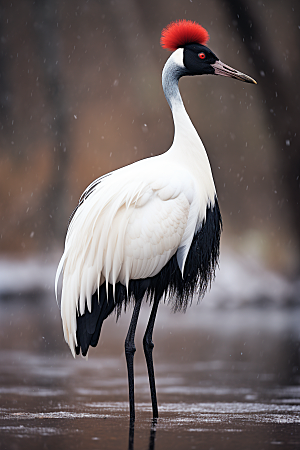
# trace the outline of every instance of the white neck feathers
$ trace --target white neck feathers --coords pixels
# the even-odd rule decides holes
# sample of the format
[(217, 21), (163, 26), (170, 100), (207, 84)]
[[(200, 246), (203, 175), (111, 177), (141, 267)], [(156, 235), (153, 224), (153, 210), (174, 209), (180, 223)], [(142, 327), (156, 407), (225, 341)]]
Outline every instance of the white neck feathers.
[(168, 152), (172, 160), (176, 160), (190, 171), (194, 177), (197, 184), (199, 192), (206, 197), (208, 202), (214, 204), (215, 188), (210, 166), (206, 151), (202, 142), (185, 109), (178, 86), (178, 82), (181, 76), (187, 74), (183, 61), (183, 49), (179, 48), (168, 59), (164, 67), (162, 75), (162, 83), (164, 92), (172, 112), (174, 124), (174, 139), (171, 147)]

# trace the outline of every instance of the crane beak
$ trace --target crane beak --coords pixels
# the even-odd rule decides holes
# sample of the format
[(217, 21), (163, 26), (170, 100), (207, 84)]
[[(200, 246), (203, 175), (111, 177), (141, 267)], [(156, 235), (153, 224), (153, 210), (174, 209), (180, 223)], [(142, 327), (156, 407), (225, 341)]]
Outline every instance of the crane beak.
[(234, 78), (239, 80), (242, 81), (250, 83), (257, 84), (257, 82), (252, 78), (245, 74), (234, 69), (218, 60), (213, 64), (210, 65), (214, 68), (214, 74)]

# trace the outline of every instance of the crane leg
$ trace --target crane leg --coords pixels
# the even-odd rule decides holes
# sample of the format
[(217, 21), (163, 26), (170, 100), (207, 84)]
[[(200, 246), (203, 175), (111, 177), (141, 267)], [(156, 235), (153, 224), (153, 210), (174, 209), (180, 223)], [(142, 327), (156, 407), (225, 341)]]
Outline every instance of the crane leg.
[(136, 350), (134, 342), (135, 333), (141, 305), (142, 301), (142, 297), (136, 301), (129, 328), (126, 338), (125, 343), (125, 353), (127, 365), (128, 377), (129, 394), (130, 414), (130, 421), (134, 423), (135, 417), (134, 392), (134, 370), (133, 365), (134, 355)]
[(155, 298), (154, 301), (151, 313), (146, 330), (143, 340), (143, 345), (148, 371), (149, 380), (151, 397), (153, 414), (154, 419), (158, 418), (158, 411), (156, 391), (155, 382), (154, 368), (153, 363), (153, 358), (152, 354), (154, 346), (152, 339), (154, 325), (158, 308), (159, 300)]
[(129, 432), (129, 433), (128, 450), (133, 450), (134, 448), (134, 421), (130, 421)]

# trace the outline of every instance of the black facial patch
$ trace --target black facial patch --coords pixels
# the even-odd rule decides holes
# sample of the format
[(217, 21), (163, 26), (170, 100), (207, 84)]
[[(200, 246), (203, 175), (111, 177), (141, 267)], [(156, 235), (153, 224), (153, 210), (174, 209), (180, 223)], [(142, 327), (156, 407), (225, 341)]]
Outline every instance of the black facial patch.
[(214, 69), (211, 65), (215, 63), (218, 59), (216, 55), (207, 47), (203, 45), (197, 44), (189, 44), (184, 47), (184, 55), (183, 60), (184, 64), (190, 75), (214, 74)]

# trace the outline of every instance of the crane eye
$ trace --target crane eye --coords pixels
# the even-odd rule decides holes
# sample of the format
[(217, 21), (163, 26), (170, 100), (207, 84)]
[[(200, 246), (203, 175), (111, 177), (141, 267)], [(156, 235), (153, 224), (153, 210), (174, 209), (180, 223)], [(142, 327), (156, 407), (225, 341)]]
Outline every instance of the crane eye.
[(205, 53), (202, 52), (198, 54), (199, 58), (201, 59), (205, 59), (206, 56)]

